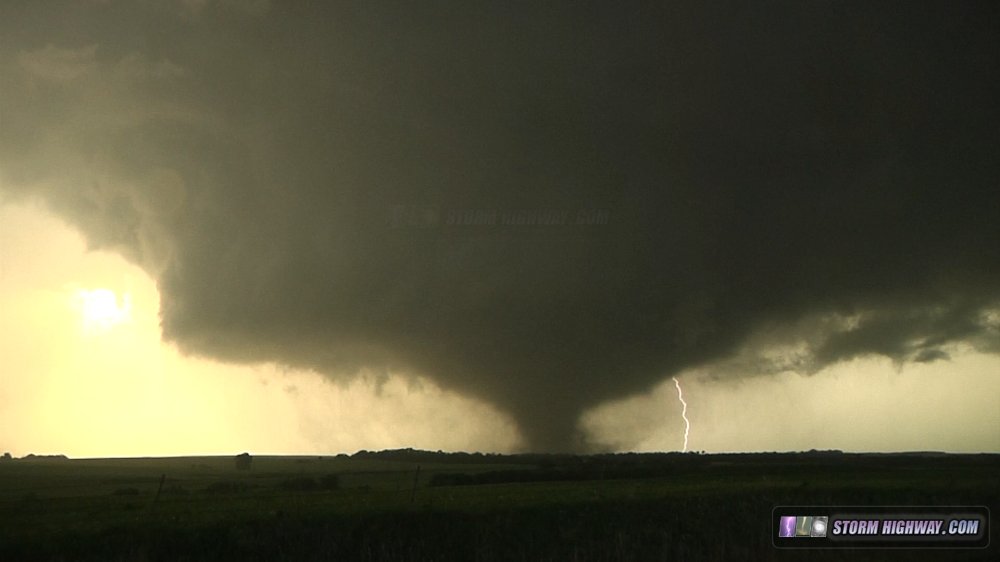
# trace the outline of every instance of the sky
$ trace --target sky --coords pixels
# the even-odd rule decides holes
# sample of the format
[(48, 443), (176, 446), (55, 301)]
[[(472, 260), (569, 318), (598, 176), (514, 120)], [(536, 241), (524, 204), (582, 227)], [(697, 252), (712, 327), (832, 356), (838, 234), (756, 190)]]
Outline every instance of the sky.
[(490, 452), (683, 450), (685, 427), (675, 377), (687, 404), (689, 450), (1000, 451), (1000, 205), (997, 114), (998, 14), (994, 4), (929, 5), (904, 13), (867, 3), (672, 4), (342, 3), (313, 7), (260, 1), (81, 2), (4, 2), (0, 21), (0, 451), (96, 456), (258, 453), (321, 454), (406, 447)]

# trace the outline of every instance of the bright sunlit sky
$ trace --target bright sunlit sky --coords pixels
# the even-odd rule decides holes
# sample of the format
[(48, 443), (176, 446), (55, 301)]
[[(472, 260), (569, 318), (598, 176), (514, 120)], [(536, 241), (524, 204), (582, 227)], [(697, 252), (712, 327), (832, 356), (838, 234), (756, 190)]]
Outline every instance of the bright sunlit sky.
[[(511, 424), (490, 407), (443, 391), (426, 381), (420, 388), (396, 378), (385, 382), (379, 394), (362, 379), (339, 387), (314, 373), (284, 369), (272, 364), (231, 365), (185, 356), (161, 341), (158, 316), (159, 297), (153, 280), (119, 256), (104, 252), (88, 252), (81, 235), (34, 204), (0, 206), (0, 394), (0, 449), (16, 454), (62, 453), (73, 457), (204, 454), (228, 454), (237, 449), (266, 453), (332, 453), (408, 446), (471, 450), (484, 443), (498, 450), (510, 450), (517, 438)], [(476, 424), (462, 422), (474, 416)]]

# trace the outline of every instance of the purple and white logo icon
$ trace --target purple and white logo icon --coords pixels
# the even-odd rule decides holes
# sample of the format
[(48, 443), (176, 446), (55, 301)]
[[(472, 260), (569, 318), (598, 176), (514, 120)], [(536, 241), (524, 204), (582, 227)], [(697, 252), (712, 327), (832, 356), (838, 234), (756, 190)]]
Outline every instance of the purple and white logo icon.
[(780, 516), (779, 537), (791, 537), (795, 536), (796, 528), (796, 516)]

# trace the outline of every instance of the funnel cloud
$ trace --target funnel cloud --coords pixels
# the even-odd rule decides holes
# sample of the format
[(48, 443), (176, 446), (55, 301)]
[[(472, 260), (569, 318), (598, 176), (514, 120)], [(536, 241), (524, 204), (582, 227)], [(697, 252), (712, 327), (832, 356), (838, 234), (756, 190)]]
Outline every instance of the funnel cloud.
[(408, 372), (501, 408), (517, 422), (526, 449), (556, 451), (592, 448), (576, 427), (587, 408), (649, 389), (685, 369), (719, 363), (728, 377), (792, 370), (807, 374), (844, 359), (876, 354), (902, 362), (947, 361), (949, 346), (963, 343), (993, 354), (1000, 349), (1000, 276), (998, 80), (998, 9), (989, 4), (943, 4), (905, 11), (867, 4), (781, 2), (768, 4), (638, 3), (337, 3), (329, 6), (208, 0), (197, 2), (4, 2), (0, 17), (0, 194), (6, 199), (40, 199), (82, 231), (92, 247), (116, 251), (146, 270), (159, 284), (163, 336), (187, 353), (236, 362), (272, 361), (347, 381), (363, 370)]

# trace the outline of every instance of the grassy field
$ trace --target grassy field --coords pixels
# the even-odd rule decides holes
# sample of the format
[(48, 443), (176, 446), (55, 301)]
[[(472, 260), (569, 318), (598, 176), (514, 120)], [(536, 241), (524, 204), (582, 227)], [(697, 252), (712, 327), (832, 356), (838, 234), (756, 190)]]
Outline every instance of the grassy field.
[[(1000, 510), (1000, 456), (840, 455), (609, 455), (593, 457), (451, 455), (403, 451), (332, 457), (254, 457), (251, 470), (237, 470), (233, 457), (193, 457), (150, 459), (22, 459), (0, 462), (0, 560), (220, 560), (855, 560), (884, 560), (887, 551), (778, 551), (771, 546), (770, 510), (776, 505), (986, 505)], [(995, 524), (992, 545), (987, 551), (904, 551), (908, 560), (999, 560)]]

